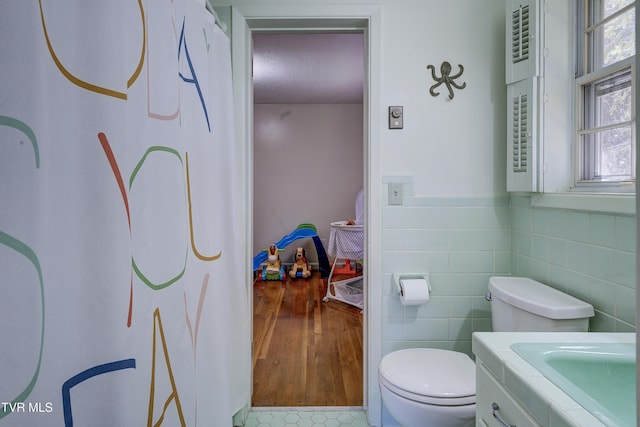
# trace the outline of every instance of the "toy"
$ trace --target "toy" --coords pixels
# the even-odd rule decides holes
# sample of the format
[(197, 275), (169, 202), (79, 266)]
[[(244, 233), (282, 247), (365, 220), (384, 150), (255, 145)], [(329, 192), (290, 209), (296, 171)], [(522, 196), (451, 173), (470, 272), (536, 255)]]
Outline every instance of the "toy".
[[(325, 249), (321, 240), (317, 233), (316, 227), (313, 224), (305, 223), (299, 225), (290, 233), (284, 236), (277, 242), (274, 244), (279, 248), (285, 248), (295, 241), (301, 239), (312, 238), (318, 258), (319, 268), (322, 279), (329, 275), (331, 268)], [(254, 256), (253, 261), (253, 270), (256, 271), (262, 268), (262, 266), (267, 259), (268, 253), (267, 249), (263, 249)]]
[(271, 244), (268, 249), (267, 264), (263, 267), (261, 277), (262, 280), (285, 280), (286, 276), (284, 268), (281, 264), (279, 254), (279, 250), (275, 244)]
[(279, 250), (275, 244), (271, 244), (268, 249), (268, 253), (266, 269), (268, 273), (276, 273), (280, 270), (281, 262), (279, 256)]
[(306, 251), (301, 247), (297, 247), (295, 255), (295, 261), (294, 263), (289, 271), (289, 276), (292, 278), (308, 278), (311, 274), (311, 269), (307, 262)]

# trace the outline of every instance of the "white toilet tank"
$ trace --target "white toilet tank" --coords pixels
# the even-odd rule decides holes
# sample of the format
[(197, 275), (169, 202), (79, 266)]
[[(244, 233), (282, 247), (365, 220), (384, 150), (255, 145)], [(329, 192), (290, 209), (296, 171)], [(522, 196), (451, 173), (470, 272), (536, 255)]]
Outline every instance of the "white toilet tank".
[(494, 276), (489, 279), (489, 292), (487, 296), (491, 303), (493, 332), (573, 332), (588, 332), (588, 319), (595, 314), (592, 305), (529, 278), (519, 277), (504, 277)]

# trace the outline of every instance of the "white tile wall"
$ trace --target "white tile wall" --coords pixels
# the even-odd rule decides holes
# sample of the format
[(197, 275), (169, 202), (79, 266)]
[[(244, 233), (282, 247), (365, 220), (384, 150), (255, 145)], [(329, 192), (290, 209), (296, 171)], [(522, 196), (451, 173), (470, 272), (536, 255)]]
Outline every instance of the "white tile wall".
[[(510, 273), (511, 259), (510, 216), (507, 198), (417, 198), (412, 195), (410, 180), (405, 179), (405, 186), (403, 206), (383, 206), (383, 354), (397, 349), (411, 347), (431, 347), (453, 349), (471, 354), (471, 335), (473, 331), (486, 331), (491, 329), (490, 307), (484, 297), (487, 291), (488, 278), (492, 275)], [(391, 276), (395, 272), (420, 273), (429, 272), (432, 288), (430, 302), (421, 306), (402, 306), (393, 288)], [(401, 178), (387, 178), (385, 182), (403, 182)]]
[[(413, 347), (433, 347), (459, 350), (471, 354), (471, 332), (491, 330), (490, 306), (484, 297), (487, 291), (488, 278), (492, 275), (510, 274), (531, 277), (591, 303), (597, 310), (590, 326), (593, 331), (635, 331), (635, 217), (552, 209), (531, 208), (530, 197), (445, 198), (414, 197), (410, 177), (386, 177), (383, 182), (404, 182), (403, 206), (383, 206), (383, 295), (382, 330), (383, 354), (402, 348)], [(422, 306), (402, 306), (393, 286), (391, 276), (393, 272), (429, 273), (432, 289), (430, 302)]]
[(510, 198), (510, 207), (512, 223), (511, 238), (511, 274), (531, 277), (591, 303), (596, 310), (596, 315), (590, 322), (591, 331), (607, 332), (611, 331), (626, 332), (635, 331), (635, 300), (636, 290), (635, 277), (636, 245), (635, 241), (636, 229), (635, 217), (631, 216), (571, 211), (560, 209), (532, 208), (529, 197), (519, 196)]
[[(534, 278), (593, 304), (597, 313), (590, 323), (591, 331), (635, 331), (635, 229), (635, 217), (552, 209), (531, 208), (530, 198), (521, 196), (473, 198), (414, 197), (411, 177), (385, 177), (382, 183), (399, 182), (404, 183), (404, 200), (401, 206), (383, 205), (383, 224), (382, 355), (401, 348), (426, 347), (451, 349), (471, 354), (471, 336), (474, 331), (491, 331), (490, 305), (485, 299), (489, 277), (493, 275), (516, 275)], [(429, 273), (432, 289), (430, 301), (422, 306), (402, 306), (393, 286), (391, 276), (393, 272), (416, 273)], [(383, 420), (392, 423), (392, 417), (383, 409)]]

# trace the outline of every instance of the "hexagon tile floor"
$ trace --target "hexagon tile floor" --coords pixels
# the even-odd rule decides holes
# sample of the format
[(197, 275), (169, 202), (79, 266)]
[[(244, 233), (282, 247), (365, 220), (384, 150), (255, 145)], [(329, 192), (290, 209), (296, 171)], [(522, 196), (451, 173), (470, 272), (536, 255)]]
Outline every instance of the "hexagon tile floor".
[(278, 410), (274, 410), (270, 408), (253, 408), (249, 414), (245, 427), (321, 427), (325, 426), (338, 427), (368, 427), (366, 416), (363, 410), (352, 409), (334, 408), (329, 409), (319, 408), (302, 409), (298, 408), (278, 408)]

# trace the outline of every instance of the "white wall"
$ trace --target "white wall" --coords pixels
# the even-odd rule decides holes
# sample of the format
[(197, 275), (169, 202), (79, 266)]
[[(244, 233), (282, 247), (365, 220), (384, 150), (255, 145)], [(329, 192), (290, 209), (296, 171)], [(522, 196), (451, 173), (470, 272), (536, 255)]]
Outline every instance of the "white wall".
[[(404, 105), (404, 130), (386, 130), (383, 135), (382, 168), (384, 174), (406, 174), (414, 176), (415, 195), (446, 197), (465, 196), (491, 196), (505, 193), (505, 138), (504, 35), (504, 20), (503, 1), (438, 1), (407, 0), (384, 2), (383, 17), (383, 78), (382, 93), (383, 103), (391, 105)], [(454, 100), (449, 100), (444, 84), (435, 90), (442, 93), (437, 97), (429, 95), (429, 88), (435, 83), (426, 67), (430, 64), (434, 65), (439, 76), (443, 60), (452, 64), (452, 74), (458, 72), (458, 64), (464, 65), (464, 72), (457, 82), (467, 84), (464, 90), (454, 90)]]
[[(291, 232), (301, 223), (311, 223), (315, 225), (326, 249), (328, 242), (331, 222), (340, 220), (355, 219), (355, 198), (363, 183), (363, 118), (362, 105), (295, 104), (281, 105), (261, 104), (254, 106), (254, 203), (253, 252), (257, 253)], [(317, 262), (314, 246), (308, 239), (291, 245), (280, 255), (283, 262), (292, 262), (295, 248), (299, 246), (305, 247), (310, 262)]]

